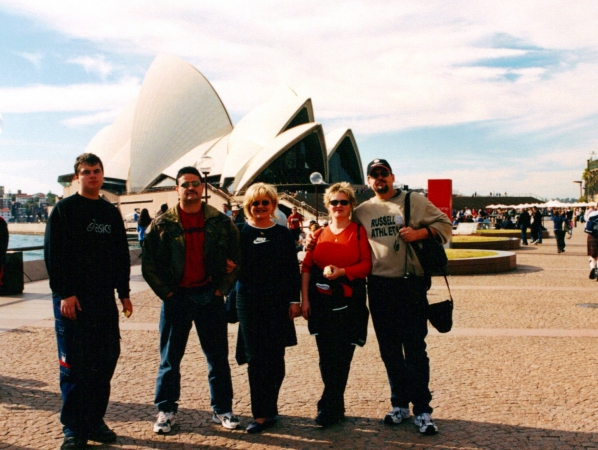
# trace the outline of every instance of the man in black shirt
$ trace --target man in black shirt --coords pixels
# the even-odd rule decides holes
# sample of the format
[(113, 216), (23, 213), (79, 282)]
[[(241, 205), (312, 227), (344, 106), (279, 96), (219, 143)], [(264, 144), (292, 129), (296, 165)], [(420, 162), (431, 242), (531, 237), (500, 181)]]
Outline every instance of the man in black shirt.
[(107, 427), (103, 419), (109, 401), (110, 383), (120, 352), (119, 317), (114, 295), (115, 288), (123, 307), (123, 314), (128, 317), (133, 312), (129, 294), (130, 262), (126, 234), (121, 216), (115, 207), (99, 197), (104, 178), (102, 161), (95, 155), (86, 152), (76, 159), (74, 180), (78, 180), (79, 188), (77, 193), (60, 201), (53, 209), (46, 226), (45, 239), (45, 261), (53, 294), (53, 302), (63, 405), (60, 418), (65, 436), (61, 449), (85, 448), (88, 440), (99, 442), (114, 442), (118, 436)]

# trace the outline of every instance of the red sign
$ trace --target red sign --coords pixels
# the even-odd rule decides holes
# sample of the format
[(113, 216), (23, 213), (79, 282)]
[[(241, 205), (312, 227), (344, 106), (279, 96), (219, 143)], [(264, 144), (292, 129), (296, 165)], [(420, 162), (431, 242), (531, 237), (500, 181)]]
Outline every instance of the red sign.
[(428, 200), (431, 202), (444, 213), (445, 213), (452, 222), (452, 179), (438, 179), (432, 180), (431, 178), (428, 182)]

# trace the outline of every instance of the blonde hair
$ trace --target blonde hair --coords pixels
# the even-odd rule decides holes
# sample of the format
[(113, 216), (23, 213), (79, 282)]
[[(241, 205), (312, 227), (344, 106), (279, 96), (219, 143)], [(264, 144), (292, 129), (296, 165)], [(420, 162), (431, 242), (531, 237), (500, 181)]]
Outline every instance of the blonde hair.
[(278, 197), (276, 187), (272, 185), (260, 182), (252, 185), (246, 191), (243, 203), (243, 209), (247, 218), (253, 218), (251, 211), (251, 204), (259, 198), (266, 197), (268, 198), (273, 206), (271, 217), (276, 220), (276, 216), (275, 212), (278, 206)]
[(356, 207), (357, 203), (356, 197), (353, 189), (351, 185), (347, 182), (339, 182), (330, 186), (325, 192), (324, 197), (324, 201), (326, 208), (328, 208), (330, 200), (333, 194), (340, 193), (345, 194), (349, 201), (353, 210)]

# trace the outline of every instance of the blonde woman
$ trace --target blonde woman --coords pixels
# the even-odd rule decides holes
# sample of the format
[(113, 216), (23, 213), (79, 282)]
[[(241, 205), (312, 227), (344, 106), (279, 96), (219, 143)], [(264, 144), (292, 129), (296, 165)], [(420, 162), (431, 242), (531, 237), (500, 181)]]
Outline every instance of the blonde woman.
[(324, 201), (331, 219), (328, 227), (319, 229), (314, 233), (318, 243), (313, 251), (307, 251), (302, 266), (302, 316), (309, 321), (310, 334), (315, 335), (320, 359), (319, 365), (324, 386), (324, 391), (317, 405), (318, 413), (315, 420), (318, 425), (325, 427), (335, 424), (344, 418), (344, 394), (355, 345), (364, 346), (367, 333), (367, 323), (369, 315), (366, 305), (365, 278), (372, 270), (371, 253), (365, 229), (351, 220), (353, 209), (356, 205), (355, 194), (349, 183), (343, 182), (331, 185), (324, 194)]
[(236, 287), (236, 304), (239, 321), (239, 340), (237, 348), (237, 359), (239, 363), (247, 362), (253, 420), (245, 430), (249, 433), (258, 433), (276, 424), (278, 414), (277, 403), (280, 388), (285, 375), (285, 347), (297, 344), (293, 319), (301, 314), (299, 300), (300, 278), (294, 238), (287, 228), (272, 222), (278, 205), (278, 197), (275, 187), (262, 183), (256, 183), (247, 190), (244, 201), (244, 210), (247, 222), (239, 226), (241, 239), (242, 264)]

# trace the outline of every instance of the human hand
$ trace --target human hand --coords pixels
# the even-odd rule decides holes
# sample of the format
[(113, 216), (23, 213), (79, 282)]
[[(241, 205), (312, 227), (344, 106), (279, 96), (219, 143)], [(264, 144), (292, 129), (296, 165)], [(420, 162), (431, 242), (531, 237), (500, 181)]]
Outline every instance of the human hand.
[(406, 227), (402, 227), (399, 231), (399, 236), (403, 241), (408, 243), (427, 238), (428, 234), (426, 228), (416, 230), (408, 226)]
[(60, 311), (61, 315), (71, 320), (76, 320), (77, 316), (77, 311), (81, 311), (82, 309), (76, 296), (74, 295), (61, 300)]
[(123, 306), (123, 308), (122, 312), (125, 317), (128, 318), (132, 315), (133, 311), (133, 307), (130, 298), (123, 298), (121, 299), (120, 299)]
[(329, 279), (330, 280), (334, 280), (341, 276), (345, 276), (345, 270), (336, 266), (332, 265), (327, 266), (328, 269), (329, 267), (329, 271), (326, 271), (326, 267), (323, 274), (325, 278)]
[(297, 303), (291, 303), (289, 307), (289, 317), (291, 320), (301, 315), (301, 306)]
[(310, 305), (309, 300), (308, 300), (304, 297), (301, 304), (301, 313), (302, 317), (306, 320), (308, 320), (311, 313)]
[(304, 250), (307, 251), (313, 251), (315, 248), (317, 243), (317, 239), (312, 231), (309, 231), (306, 235), (304, 242)]
[(229, 274), (235, 269), (237, 265), (232, 261), (233, 260), (228, 259), (226, 261), (226, 273)]

